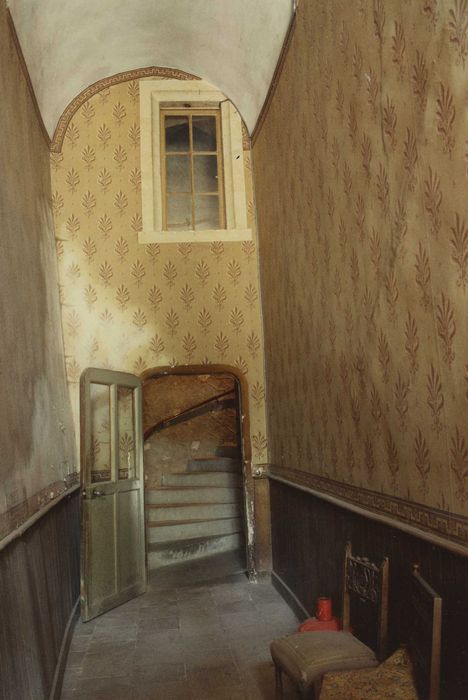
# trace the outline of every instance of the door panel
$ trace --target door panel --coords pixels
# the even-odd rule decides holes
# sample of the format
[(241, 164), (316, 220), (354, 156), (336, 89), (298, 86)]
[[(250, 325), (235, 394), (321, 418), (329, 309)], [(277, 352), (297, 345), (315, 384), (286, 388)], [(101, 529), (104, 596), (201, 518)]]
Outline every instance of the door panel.
[(139, 531), (138, 524), (141, 518), (139, 492), (136, 490), (119, 493), (119, 534), (118, 538), (119, 548), (120, 572), (120, 584), (121, 590), (125, 590), (137, 584), (141, 577), (142, 573), (140, 569), (142, 564), (139, 554)]
[(132, 374), (89, 368), (82, 374), (80, 388), (81, 426), (81, 474), (82, 496), (81, 527), (81, 612), (83, 620), (88, 620), (126, 601), (144, 591), (146, 587), (144, 508), (143, 451), (141, 416), (141, 382)]

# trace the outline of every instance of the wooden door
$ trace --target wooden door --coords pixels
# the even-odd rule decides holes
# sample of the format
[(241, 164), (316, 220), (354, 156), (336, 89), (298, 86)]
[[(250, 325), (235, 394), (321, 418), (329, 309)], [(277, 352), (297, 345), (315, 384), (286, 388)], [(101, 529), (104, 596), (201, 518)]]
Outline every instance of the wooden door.
[(142, 388), (140, 380), (132, 374), (101, 369), (89, 368), (83, 372), (80, 384), (81, 463), (81, 618), (86, 621), (144, 592), (146, 585), (142, 416)]

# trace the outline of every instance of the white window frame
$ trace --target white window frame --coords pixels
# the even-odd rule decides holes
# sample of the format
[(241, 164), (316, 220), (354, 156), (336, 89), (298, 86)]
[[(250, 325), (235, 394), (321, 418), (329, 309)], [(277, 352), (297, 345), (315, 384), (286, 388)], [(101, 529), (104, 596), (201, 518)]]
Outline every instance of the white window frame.
[[(252, 239), (252, 230), (248, 228), (242, 130), (241, 118), (234, 106), (223, 94), (204, 81), (156, 80), (141, 80), (140, 85), (141, 170), (142, 174), (142, 211), (143, 229), (138, 235), (139, 243), (165, 242), (169, 243), (227, 241), (243, 241)], [(160, 113), (162, 106), (171, 103), (189, 103), (196, 106), (197, 102), (219, 104), (221, 113), (222, 149), (223, 155), (226, 228), (211, 230), (163, 230), (163, 200), (161, 174)]]

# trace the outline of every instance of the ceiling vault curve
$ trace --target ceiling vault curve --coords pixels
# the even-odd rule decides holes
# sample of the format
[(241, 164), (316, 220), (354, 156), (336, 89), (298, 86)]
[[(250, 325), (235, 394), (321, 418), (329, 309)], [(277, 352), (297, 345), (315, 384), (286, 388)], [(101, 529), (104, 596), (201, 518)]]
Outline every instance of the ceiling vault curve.
[[(251, 134), (266, 97), (291, 19), (294, 5), (291, 0), (215, 0), (140, 0), (136, 3), (131, 0), (78, 0), (41, 0), (40, 4), (26, 0), (8, 0), (8, 5), (44, 124), (55, 150), (62, 139), (67, 118), (76, 111), (79, 100), (91, 97), (96, 86), (102, 89), (103, 81), (121, 81), (159, 75), (158, 71), (171, 70), (191, 80), (196, 76), (212, 84), (235, 104)], [(169, 66), (164, 69), (155, 66)]]

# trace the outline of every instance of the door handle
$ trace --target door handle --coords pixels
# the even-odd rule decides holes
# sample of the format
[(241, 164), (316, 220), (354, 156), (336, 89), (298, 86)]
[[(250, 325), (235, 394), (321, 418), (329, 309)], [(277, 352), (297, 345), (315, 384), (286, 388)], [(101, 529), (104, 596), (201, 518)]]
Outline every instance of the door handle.
[(98, 497), (102, 497), (106, 495), (105, 492), (95, 489), (92, 492), (91, 497), (94, 498)]

